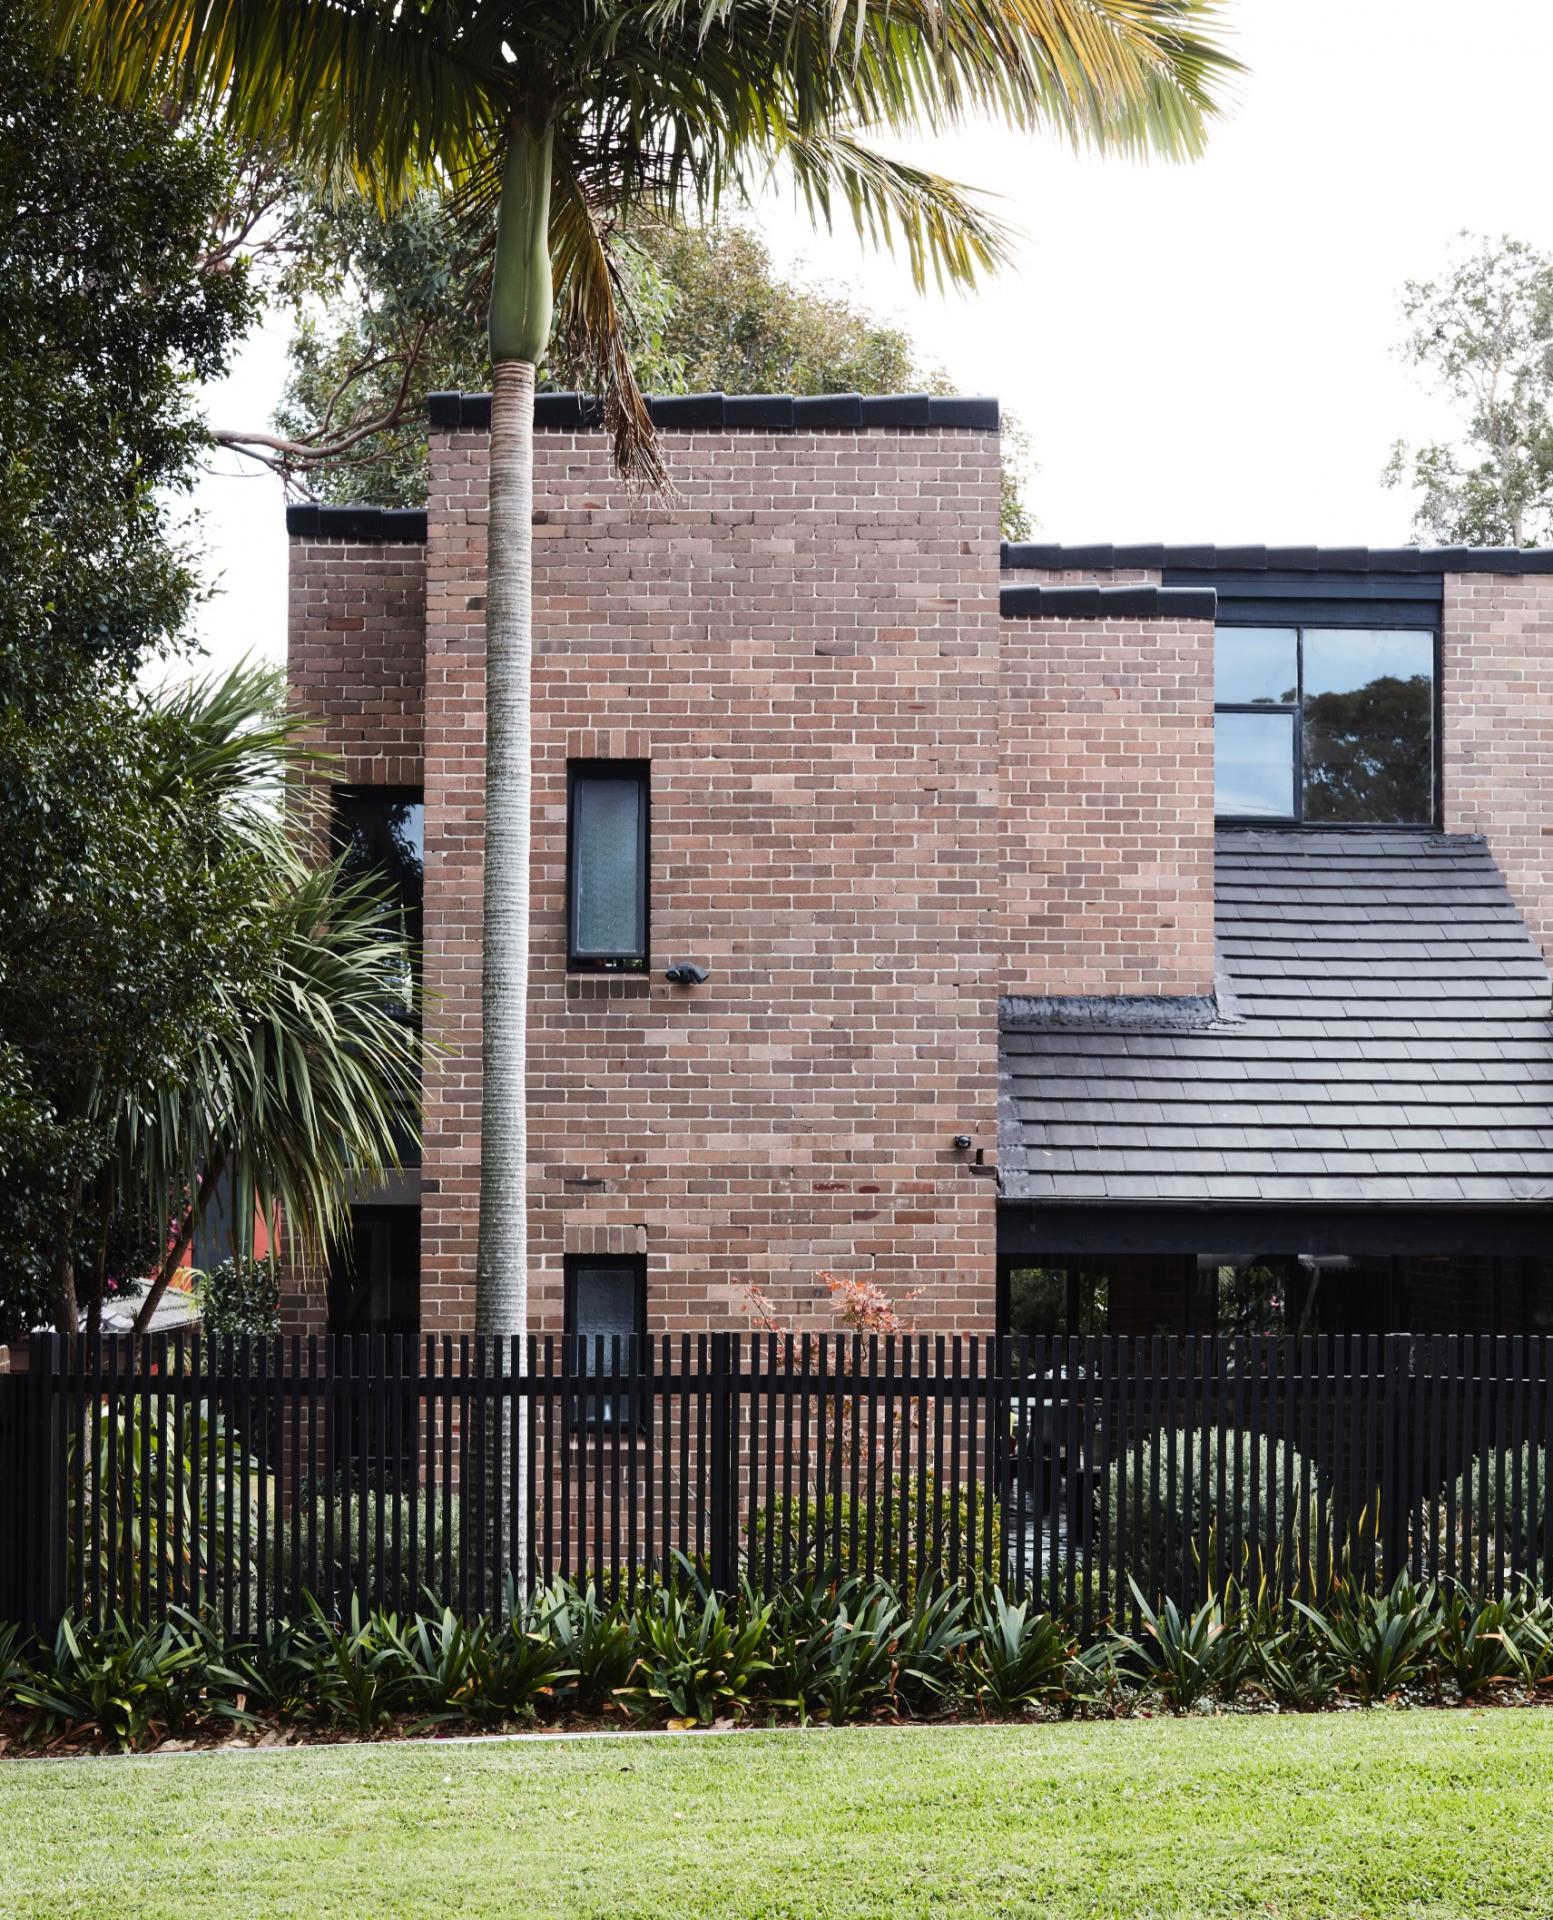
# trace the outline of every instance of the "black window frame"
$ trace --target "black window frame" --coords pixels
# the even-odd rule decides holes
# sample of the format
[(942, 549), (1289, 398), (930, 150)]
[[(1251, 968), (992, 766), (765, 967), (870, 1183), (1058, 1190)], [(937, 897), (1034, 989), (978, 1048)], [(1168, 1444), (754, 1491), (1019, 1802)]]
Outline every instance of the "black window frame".
[[(567, 761), (566, 934), (568, 972), (644, 975), (650, 966), (651, 761), (644, 760), (600, 759), (576, 759)], [(638, 819), (637, 888), (637, 919), (640, 932), (640, 950), (626, 953), (583, 952), (577, 940), (577, 918), (579, 909), (577, 819), (577, 787), (581, 780), (616, 780), (638, 786), (641, 798)]]
[(578, 1279), (583, 1270), (615, 1269), (630, 1274), (634, 1288), (633, 1302), (634, 1334), (622, 1342), (620, 1356), (622, 1382), (630, 1380), (629, 1340), (635, 1339), (638, 1376), (645, 1370), (647, 1359), (647, 1260), (644, 1254), (567, 1254), (563, 1256), (563, 1366), (581, 1388), (568, 1402), (568, 1423), (574, 1429), (644, 1428), (647, 1409), (628, 1385), (622, 1388), (619, 1406), (605, 1399), (604, 1388), (613, 1364), (612, 1348), (598, 1352), (599, 1338), (580, 1334), (577, 1327)]
[[(1222, 631), (1294, 630), (1296, 683), (1294, 702), (1220, 702), (1215, 698), (1213, 709), (1216, 754), (1219, 714), (1289, 715), (1293, 723), (1293, 811), (1288, 815), (1219, 813), (1215, 789), (1215, 825), (1228, 827), (1346, 832), (1440, 831), (1442, 820), (1442, 638), (1439, 620), (1395, 618), (1364, 607), (1339, 609), (1318, 604), (1296, 611), (1281, 608), (1217, 618), (1214, 628), (1216, 676), (1218, 634)], [(1428, 633), (1431, 643), (1431, 801), (1427, 818), (1395, 821), (1307, 820), (1304, 813), (1305, 735), (1304, 719), (1305, 637), (1307, 630), (1340, 631), (1346, 628), (1356, 631)]]

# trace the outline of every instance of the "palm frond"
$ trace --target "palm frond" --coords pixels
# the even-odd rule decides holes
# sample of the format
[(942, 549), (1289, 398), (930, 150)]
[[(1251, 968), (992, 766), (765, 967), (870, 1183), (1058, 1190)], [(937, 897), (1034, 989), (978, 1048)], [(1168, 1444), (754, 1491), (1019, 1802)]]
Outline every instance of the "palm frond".
[(563, 155), (558, 158), (550, 225), (551, 252), (559, 289), (558, 328), (594, 367), (593, 389), (602, 403), (605, 429), (611, 436), (616, 469), (623, 477), (670, 496), (673, 489), (647, 401), (638, 386), (630, 358), (621, 306), (622, 290), (619, 273), (578, 181)]
[(121, 101), (171, 98), (187, 111), (220, 117), (241, 137), (282, 145), (296, 162), (327, 177), (350, 176), (388, 204), (416, 185), (462, 167), (477, 149), (481, 132), (502, 117), (500, 40), (484, 7), (394, 5), (392, 0), (43, 0), (55, 49), (71, 58), (86, 86)]

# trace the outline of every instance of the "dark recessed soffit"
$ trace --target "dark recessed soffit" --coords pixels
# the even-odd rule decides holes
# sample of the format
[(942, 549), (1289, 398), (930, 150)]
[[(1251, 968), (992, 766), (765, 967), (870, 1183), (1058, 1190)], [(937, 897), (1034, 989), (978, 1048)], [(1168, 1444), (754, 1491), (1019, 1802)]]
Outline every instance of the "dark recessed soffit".
[(387, 509), (369, 506), (336, 506), (294, 502), (286, 507), (286, 531), (293, 537), (313, 537), (375, 542), (425, 543), (427, 536), (427, 515), (425, 509)]
[[(694, 431), (751, 430), (823, 430), (881, 428), (958, 428), (997, 432), (999, 425), (999, 402), (993, 397), (916, 394), (867, 396), (855, 394), (734, 396), (713, 393), (648, 397), (653, 423), (662, 430)], [(598, 399), (573, 392), (545, 392), (535, 397), (535, 427), (542, 430), (594, 430), (602, 427), (602, 410)], [(443, 392), (428, 396), (428, 423), (443, 429), (489, 430), (490, 394)]]
[(1365, 547), (1278, 547), (1146, 544), (1119, 545), (1107, 544), (1003, 543), (1001, 564), (1005, 570), (1037, 569), (1044, 570), (1184, 569), (1225, 572), (1366, 573), (1376, 572), (1437, 574), (1471, 572), (1530, 573), (1553, 572), (1553, 550), (1466, 547), (1373, 549)]
[(1132, 584), (1110, 587), (1088, 586), (1028, 586), (1003, 588), (1000, 593), (1000, 611), (1004, 617), (1087, 619), (1112, 618), (1165, 618), (1212, 621), (1216, 618), (1217, 596), (1212, 588), (1161, 587), (1149, 584)]

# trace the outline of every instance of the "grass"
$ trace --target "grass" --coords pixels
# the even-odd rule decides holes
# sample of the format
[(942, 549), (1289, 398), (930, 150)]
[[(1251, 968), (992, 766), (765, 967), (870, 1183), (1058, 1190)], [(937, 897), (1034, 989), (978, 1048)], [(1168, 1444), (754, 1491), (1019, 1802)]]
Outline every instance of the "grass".
[(1546, 1916), (1553, 1912), (1553, 1714), (1382, 1711), (1367, 1715), (1134, 1722), (1018, 1728), (866, 1729), (694, 1739), (318, 1749), (222, 1756), (0, 1763), (0, 1913), (33, 1917), (365, 1915), (641, 1916), (743, 1920), (780, 1916), (1277, 1916)]

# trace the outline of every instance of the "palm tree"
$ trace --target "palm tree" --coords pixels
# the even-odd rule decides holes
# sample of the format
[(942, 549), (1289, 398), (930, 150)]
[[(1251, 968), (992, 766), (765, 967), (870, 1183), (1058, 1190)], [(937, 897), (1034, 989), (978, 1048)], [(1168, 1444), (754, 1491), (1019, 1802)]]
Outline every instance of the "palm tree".
[(651, 483), (665, 480), (649, 416), (625, 357), (610, 236), (622, 220), (754, 199), (774, 168), (785, 169), (820, 222), (844, 208), (863, 238), (906, 251), (916, 279), (969, 284), (1005, 255), (1006, 231), (955, 183), (868, 143), (933, 133), (977, 115), (1130, 154), (1195, 155), (1235, 64), (1215, 38), (1218, 0), (44, 0), (60, 51), (75, 58), (85, 82), (119, 98), (168, 98), (191, 110), (217, 112), (240, 138), (282, 143), (302, 166), (357, 183), (387, 204), (428, 180), (452, 187), (472, 214), (494, 215), (495, 247), (487, 289), (492, 382), (487, 607), (482, 1150), (475, 1331), (505, 1337), (523, 1330), (527, 1316), (525, 1076), (530, 816), (531, 539), (534, 372), (550, 338), (557, 287), (565, 324), (589, 344), (620, 471)]
[(113, 1150), (99, 1181), (100, 1200), (121, 1214), (179, 1220), (135, 1322), (144, 1331), (218, 1183), (230, 1183), (238, 1220), (279, 1216), (289, 1241), (315, 1263), (345, 1227), (353, 1181), (399, 1165), (401, 1141), (417, 1130), (420, 1042), (407, 992), (409, 957), (402, 931), (369, 879), (346, 880), (340, 860), (310, 862), (296, 816), (306, 792), (294, 782), (291, 818), (278, 805), (286, 777), (317, 770), (318, 755), (301, 740), (308, 717), (285, 707), (279, 671), (240, 667), (225, 675), (166, 690), (155, 697), (152, 735), (165, 749), (155, 768), (156, 800), (181, 813), (194, 860), (208, 846), (212, 872), (219, 871), (224, 943), (246, 963), (216, 976), (218, 1003), (171, 1072), (149, 1083), (112, 1089), (108, 1121)]

